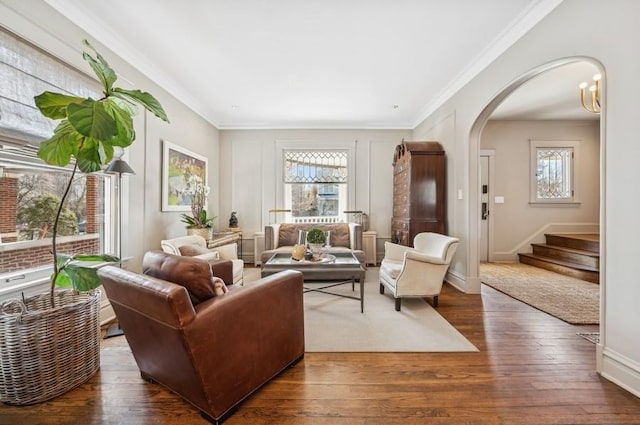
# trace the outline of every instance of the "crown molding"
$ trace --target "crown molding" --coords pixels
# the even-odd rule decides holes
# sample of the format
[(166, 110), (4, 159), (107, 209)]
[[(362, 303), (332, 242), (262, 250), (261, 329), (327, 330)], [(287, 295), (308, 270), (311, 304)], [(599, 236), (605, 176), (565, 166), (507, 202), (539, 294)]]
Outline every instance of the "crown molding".
[(412, 125), (415, 128), (453, 96), (463, 87), (479, 74), (502, 54), (559, 5), (565, 0), (540, 0), (529, 7), (520, 14), (517, 18), (513, 20), (512, 24), (500, 33), (493, 42), (489, 45), (457, 76), (431, 101), (422, 108)]
[(66, 0), (43, 0), (50, 6), (56, 10), (96, 40), (105, 46), (149, 79), (157, 84), (208, 122), (219, 129), (219, 124), (213, 120), (207, 106), (193, 96), (180, 84), (146, 59), (144, 54), (136, 49), (132, 48), (131, 44), (106, 28), (99, 22), (93, 19), (81, 2)]
[(474, 78), (554, 9), (565, 0), (540, 0), (528, 7), (488, 46), (456, 77), (431, 101), (421, 109), (412, 123), (389, 125), (381, 123), (362, 126), (338, 124), (297, 123), (293, 126), (288, 126), (284, 123), (245, 125), (222, 124), (213, 119), (210, 108), (196, 98), (178, 82), (145, 59), (145, 56), (116, 34), (112, 33), (100, 23), (92, 18), (82, 3), (69, 0), (43, 0), (49, 5), (89, 34), (96, 40), (110, 49), (137, 70), (160, 86), (212, 125), (221, 130), (244, 129), (292, 129), (296, 128), (341, 129), (413, 129), (439, 108), (465, 85)]

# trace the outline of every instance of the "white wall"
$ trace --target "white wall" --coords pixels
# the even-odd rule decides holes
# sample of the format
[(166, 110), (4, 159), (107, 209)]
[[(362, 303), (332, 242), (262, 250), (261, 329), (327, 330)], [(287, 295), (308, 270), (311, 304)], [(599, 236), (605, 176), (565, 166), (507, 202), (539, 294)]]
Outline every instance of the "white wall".
[(361, 210), (370, 215), (370, 229), (378, 231), (378, 238), (390, 238), (390, 225), (392, 213), (392, 163), (394, 148), (403, 138), (410, 140), (411, 130), (220, 130), (221, 157), (226, 159), (220, 163), (220, 210), (219, 225), (226, 228), (231, 211), (237, 211), (237, 215), (244, 239), (251, 238), (254, 232), (262, 231), (265, 224), (269, 222), (268, 209), (283, 207), (282, 202), (278, 197), (278, 190), (282, 185), (277, 179), (277, 167), (281, 167), (277, 160), (277, 144), (291, 142), (311, 148), (355, 145), (355, 202), (348, 207)]
[[(447, 233), (460, 239), (462, 247), (467, 243), (467, 228), (464, 219), (464, 200), (467, 199), (466, 188), (464, 184), (465, 170), (458, 165), (457, 160), (459, 155), (456, 151), (457, 147), (455, 141), (456, 121), (456, 113), (454, 111), (436, 118), (433, 124), (426, 131), (413, 131), (413, 140), (431, 140), (439, 142), (444, 148), (446, 160), (446, 201)], [(449, 271), (449, 278), (456, 278), (452, 283), (464, 289), (464, 282), (466, 274), (467, 251), (458, 249), (453, 259)], [(463, 192), (462, 198), (458, 199), (458, 190)]]
[[(466, 200), (455, 205), (460, 208), (460, 228), (455, 230), (467, 235), (469, 239), (463, 239), (460, 250), (467, 253), (464, 260), (465, 277), (460, 286), (471, 292), (478, 292), (480, 288), (478, 277), (478, 196), (468, 189), (478, 187), (479, 128), (483, 123), (474, 128), (474, 123), (491, 101), (520, 77), (534, 69), (568, 57), (592, 58), (602, 64), (605, 76), (601, 134), (602, 208), (600, 215), (602, 261), (601, 268), (601, 342), (598, 346), (598, 369), (607, 378), (640, 396), (640, 338), (640, 309), (636, 308), (640, 295), (640, 286), (636, 283), (640, 270), (640, 246), (629, 238), (640, 234), (640, 221), (636, 219), (640, 206), (640, 197), (636, 196), (640, 172), (637, 162), (640, 157), (640, 144), (637, 139), (637, 99), (640, 92), (640, 57), (636, 53), (634, 42), (640, 38), (640, 26), (636, 23), (640, 12), (640, 2), (633, 0), (565, 0), (529, 32), (415, 129), (414, 139), (432, 134), (446, 117), (456, 116), (452, 123), (454, 130), (446, 133), (447, 140), (440, 140), (448, 146), (455, 146), (453, 163), (459, 178), (456, 182), (463, 191)], [(428, 52), (429, 46), (416, 46), (418, 52)], [(457, 190), (453, 184), (449, 190)]]
[(186, 234), (177, 212), (161, 212), (161, 140), (166, 139), (209, 158), (209, 185), (213, 187), (214, 196), (209, 199), (209, 208), (216, 213), (218, 206), (217, 174), (219, 159), (218, 130), (109, 50), (42, 1), (0, 0), (0, 24), (43, 49), (93, 76), (92, 72), (82, 58), (82, 40), (86, 37), (118, 73), (119, 79), (116, 84), (126, 88), (134, 87), (152, 93), (163, 106), (171, 122), (167, 124), (150, 114), (141, 111), (134, 121), (136, 136), (134, 144), (126, 150), (126, 159), (137, 173), (132, 176), (123, 176), (123, 256), (132, 258), (126, 267), (139, 271), (144, 251), (160, 248), (160, 239)]
[[(591, 57), (603, 64), (605, 73), (602, 121), (602, 174), (601, 248), (605, 254), (602, 264), (601, 342), (598, 347), (598, 369), (607, 377), (640, 396), (640, 324), (640, 311), (637, 307), (640, 291), (636, 281), (640, 271), (640, 245), (630, 242), (629, 236), (640, 235), (640, 221), (636, 218), (640, 205), (636, 187), (640, 177), (640, 144), (637, 140), (637, 100), (640, 89), (640, 57), (636, 54), (635, 41), (640, 39), (640, 2), (633, 0), (565, 0), (541, 22), (415, 129), (412, 138), (410, 132), (326, 131), (223, 131), (219, 147), (218, 131), (126, 64), (98, 43), (96, 47), (110, 60), (118, 72), (138, 87), (150, 91), (160, 99), (172, 120), (172, 125), (163, 124), (148, 116), (137, 122), (138, 139), (129, 157), (138, 174), (128, 178), (130, 204), (126, 212), (131, 223), (125, 246), (132, 248), (124, 255), (134, 255), (134, 265), (146, 249), (155, 248), (161, 237), (179, 235), (178, 213), (160, 213), (159, 138), (166, 138), (210, 158), (210, 185), (214, 193), (209, 207), (225, 221), (231, 210), (238, 210), (242, 226), (250, 230), (260, 230), (262, 212), (270, 207), (267, 202), (276, 183), (269, 169), (272, 141), (284, 138), (314, 138), (314, 142), (339, 138), (368, 144), (369, 177), (358, 175), (358, 188), (363, 178), (381, 185), (358, 189), (356, 207), (371, 211), (373, 228), (382, 232), (388, 225), (391, 192), (390, 159), (386, 155), (401, 138), (417, 140), (434, 139), (443, 144), (448, 156), (448, 201), (448, 214), (451, 233), (460, 237), (462, 244), (453, 267), (460, 280), (459, 286), (471, 292), (479, 292), (477, 257), (478, 217), (477, 204), (479, 137), (470, 137), (475, 121), (492, 99), (513, 81), (536, 67), (570, 56)], [(0, 24), (80, 68), (87, 69), (80, 58), (80, 40), (87, 35), (41, 1), (0, 0)], [(244, 164), (244, 159), (261, 168), (247, 166), (231, 171), (232, 165)], [(429, 54), (428, 46), (415, 46), (416, 54)], [(453, 195), (462, 190), (461, 201)], [(368, 199), (367, 205), (360, 205), (361, 199)], [(224, 163), (217, 157), (218, 148)]]
[[(491, 170), (494, 177), (494, 184), (491, 190), (492, 197), (499, 196), (504, 197), (504, 204), (493, 204), (490, 198), (490, 213), (493, 217), (493, 249), (492, 258), (497, 261), (517, 261), (517, 252), (531, 252), (531, 247), (526, 242), (549, 223), (582, 224), (597, 224), (599, 220), (599, 177), (599, 153), (600, 145), (599, 122), (595, 120), (567, 121), (498, 121), (490, 120), (482, 132), (481, 149), (494, 149), (494, 166)], [(560, 140), (579, 141), (579, 156), (576, 156), (575, 182), (579, 187), (579, 205), (533, 205), (529, 204), (531, 170), (530, 165), (530, 140)]]

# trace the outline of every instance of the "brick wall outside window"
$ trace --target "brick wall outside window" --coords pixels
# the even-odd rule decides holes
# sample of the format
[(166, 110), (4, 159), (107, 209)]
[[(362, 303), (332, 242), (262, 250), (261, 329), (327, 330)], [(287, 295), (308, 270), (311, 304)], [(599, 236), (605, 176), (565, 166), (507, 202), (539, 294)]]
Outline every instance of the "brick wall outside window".
[[(0, 273), (5, 273), (17, 271), (23, 269), (48, 265), (52, 263), (51, 244), (51, 238), (46, 239), (0, 245)], [(58, 253), (71, 254), (94, 254), (99, 252), (99, 234), (88, 234), (90, 235), (70, 236), (62, 238), (65, 241), (57, 244), (58, 248)]]
[(97, 233), (99, 230), (99, 218), (98, 214), (99, 208), (99, 200), (98, 198), (99, 194), (98, 187), (99, 181), (97, 176), (90, 174), (86, 176), (86, 188), (87, 186), (86, 195), (86, 233)]
[(2, 199), (2, 207), (0, 207), (0, 232), (2, 243), (11, 242), (17, 241), (16, 226), (17, 200), (17, 195), (18, 179), (13, 177), (2, 177), (0, 180), (0, 199)]

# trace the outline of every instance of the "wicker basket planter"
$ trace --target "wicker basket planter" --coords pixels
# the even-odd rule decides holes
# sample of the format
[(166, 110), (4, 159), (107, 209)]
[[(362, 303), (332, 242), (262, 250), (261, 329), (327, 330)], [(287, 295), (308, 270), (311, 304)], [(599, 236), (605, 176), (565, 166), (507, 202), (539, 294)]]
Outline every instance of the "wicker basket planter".
[(10, 300), (3, 303), (0, 308), (0, 401), (7, 404), (26, 405), (46, 401), (67, 392), (90, 379), (100, 367), (100, 328), (99, 324), (100, 302), (100, 290), (80, 294), (67, 290), (55, 292), (56, 308), (50, 308), (49, 293), (34, 296), (23, 300)]

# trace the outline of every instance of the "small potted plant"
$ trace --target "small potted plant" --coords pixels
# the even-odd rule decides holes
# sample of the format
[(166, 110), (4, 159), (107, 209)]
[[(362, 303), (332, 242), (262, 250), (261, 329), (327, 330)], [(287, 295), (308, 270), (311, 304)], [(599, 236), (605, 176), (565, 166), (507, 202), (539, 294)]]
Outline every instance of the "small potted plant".
[(322, 252), (322, 248), (326, 241), (326, 236), (323, 230), (316, 228), (311, 228), (307, 233), (307, 241), (311, 249), (314, 254), (314, 256), (319, 257)]
[(217, 216), (208, 216), (205, 206), (209, 188), (199, 183), (195, 183), (191, 199), (191, 215), (185, 213), (181, 214), (181, 222), (186, 223), (187, 234), (197, 234), (201, 236), (206, 240), (209, 240), (213, 226), (213, 223)]

